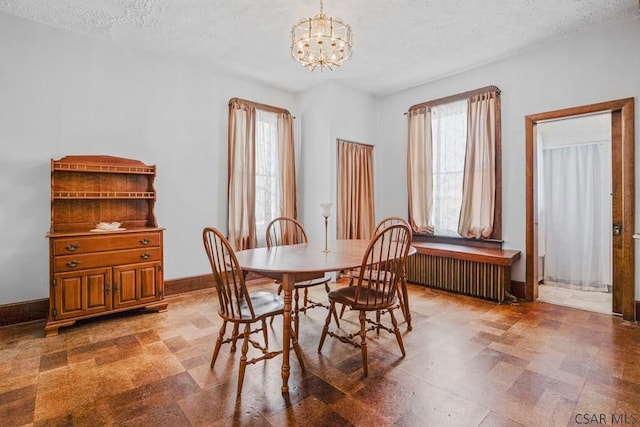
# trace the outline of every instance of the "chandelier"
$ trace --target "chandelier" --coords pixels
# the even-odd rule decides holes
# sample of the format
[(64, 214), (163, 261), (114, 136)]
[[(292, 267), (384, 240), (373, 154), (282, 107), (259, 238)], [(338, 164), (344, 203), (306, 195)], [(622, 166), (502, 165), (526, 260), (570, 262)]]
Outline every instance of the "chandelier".
[(326, 67), (332, 70), (350, 59), (352, 55), (352, 34), (350, 26), (340, 19), (327, 16), (323, 13), (323, 1), (320, 0), (320, 12), (313, 17), (302, 19), (292, 27), (291, 36), (292, 40), (291, 49), (292, 58), (311, 70), (319, 66), (321, 71)]

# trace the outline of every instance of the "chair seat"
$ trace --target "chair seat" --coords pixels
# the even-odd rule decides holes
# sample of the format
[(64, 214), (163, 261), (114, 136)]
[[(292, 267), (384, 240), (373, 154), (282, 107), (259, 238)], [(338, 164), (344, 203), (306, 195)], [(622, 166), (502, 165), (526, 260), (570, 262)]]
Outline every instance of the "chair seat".
[(351, 306), (355, 310), (368, 310), (366, 311), (382, 310), (392, 306), (397, 303), (397, 298), (394, 292), (393, 297), (387, 303), (383, 304), (379, 303), (375, 305), (367, 304), (367, 300), (372, 301), (377, 295), (379, 300), (386, 300), (386, 298), (381, 298), (378, 292), (364, 288), (360, 288), (360, 292), (358, 300), (356, 302), (356, 292), (358, 288), (354, 286), (347, 286), (332, 291), (327, 295), (330, 301)]
[[(240, 322), (254, 322), (257, 320), (275, 315), (282, 314), (284, 307), (284, 301), (282, 297), (274, 293), (266, 291), (257, 291), (249, 294), (256, 318), (252, 318), (251, 313), (245, 300), (241, 304), (239, 317), (233, 317), (228, 319)], [(226, 317), (221, 313), (222, 317)]]

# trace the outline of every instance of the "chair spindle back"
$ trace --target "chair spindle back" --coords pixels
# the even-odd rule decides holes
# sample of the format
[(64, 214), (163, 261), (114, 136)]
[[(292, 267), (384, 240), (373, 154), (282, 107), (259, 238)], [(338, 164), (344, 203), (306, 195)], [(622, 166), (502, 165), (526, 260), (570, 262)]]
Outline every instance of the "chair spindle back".
[(397, 288), (402, 276), (411, 243), (411, 233), (409, 228), (406, 224), (398, 223), (379, 230), (371, 240), (363, 257), (356, 286), (356, 300), (358, 304), (371, 307), (391, 304), (395, 301)]
[(277, 217), (268, 224), (266, 232), (266, 242), (268, 249), (274, 246), (293, 245), (291, 244), (307, 243), (308, 239), (305, 231), (303, 227), (296, 219), (288, 217)]
[(216, 286), (219, 302), (219, 313), (223, 318), (236, 319), (242, 318), (241, 305), (246, 304), (248, 307), (252, 318), (256, 316), (252, 306), (246, 286), (243, 273), (239, 266), (235, 253), (229, 242), (225, 237), (218, 229), (212, 227), (208, 227), (203, 230), (203, 242), (212, 270)]
[(383, 218), (376, 226), (376, 227), (373, 234), (375, 236), (378, 232), (391, 225), (393, 225), (400, 224), (405, 225), (410, 228), (409, 224), (404, 218), (395, 216), (391, 216), (389, 217)]

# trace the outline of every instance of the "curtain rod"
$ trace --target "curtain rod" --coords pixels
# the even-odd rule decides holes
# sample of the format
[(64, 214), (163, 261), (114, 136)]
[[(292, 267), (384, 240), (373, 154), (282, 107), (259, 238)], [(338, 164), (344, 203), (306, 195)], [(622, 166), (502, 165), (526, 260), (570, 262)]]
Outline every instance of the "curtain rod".
[[(236, 103), (251, 106), (255, 108), (276, 113), (291, 114), (288, 110), (283, 108), (269, 105), (255, 102), (240, 98), (235, 97), (230, 99), (229, 106)], [(295, 119), (295, 115), (291, 117)]]
[(337, 142), (342, 142), (352, 144), (360, 145), (370, 147), (376, 147), (372, 144), (370, 144), (364, 143), (351, 141), (345, 140), (338, 138), (337, 137)]
[[(425, 107), (430, 107), (469, 98), (475, 95), (486, 93), (493, 93), (497, 96), (501, 95), (501, 90), (497, 86), (491, 85), (485, 87), (441, 98), (413, 105), (409, 109), (409, 111)], [(408, 115), (405, 111), (404, 115)]]

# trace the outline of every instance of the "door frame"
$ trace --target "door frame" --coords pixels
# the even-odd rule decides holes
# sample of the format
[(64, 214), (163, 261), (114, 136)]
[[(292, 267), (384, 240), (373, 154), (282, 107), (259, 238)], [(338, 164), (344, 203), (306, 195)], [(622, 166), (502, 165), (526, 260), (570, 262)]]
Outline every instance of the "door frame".
[(538, 256), (537, 225), (535, 212), (537, 192), (535, 181), (536, 173), (536, 126), (538, 122), (595, 113), (610, 112), (612, 123), (612, 175), (613, 192), (612, 207), (612, 222), (622, 226), (621, 234), (612, 238), (612, 265), (614, 292), (614, 306), (618, 305), (619, 310), (625, 320), (635, 320), (635, 261), (633, 236), (635, 228), (634, 147), (634, 97), (529, 115), (525, 116), (526, 148), (526, 194), (525, 261), (526, 265), (525, 280), (525, 300), (534, 301), (538, 296)]

